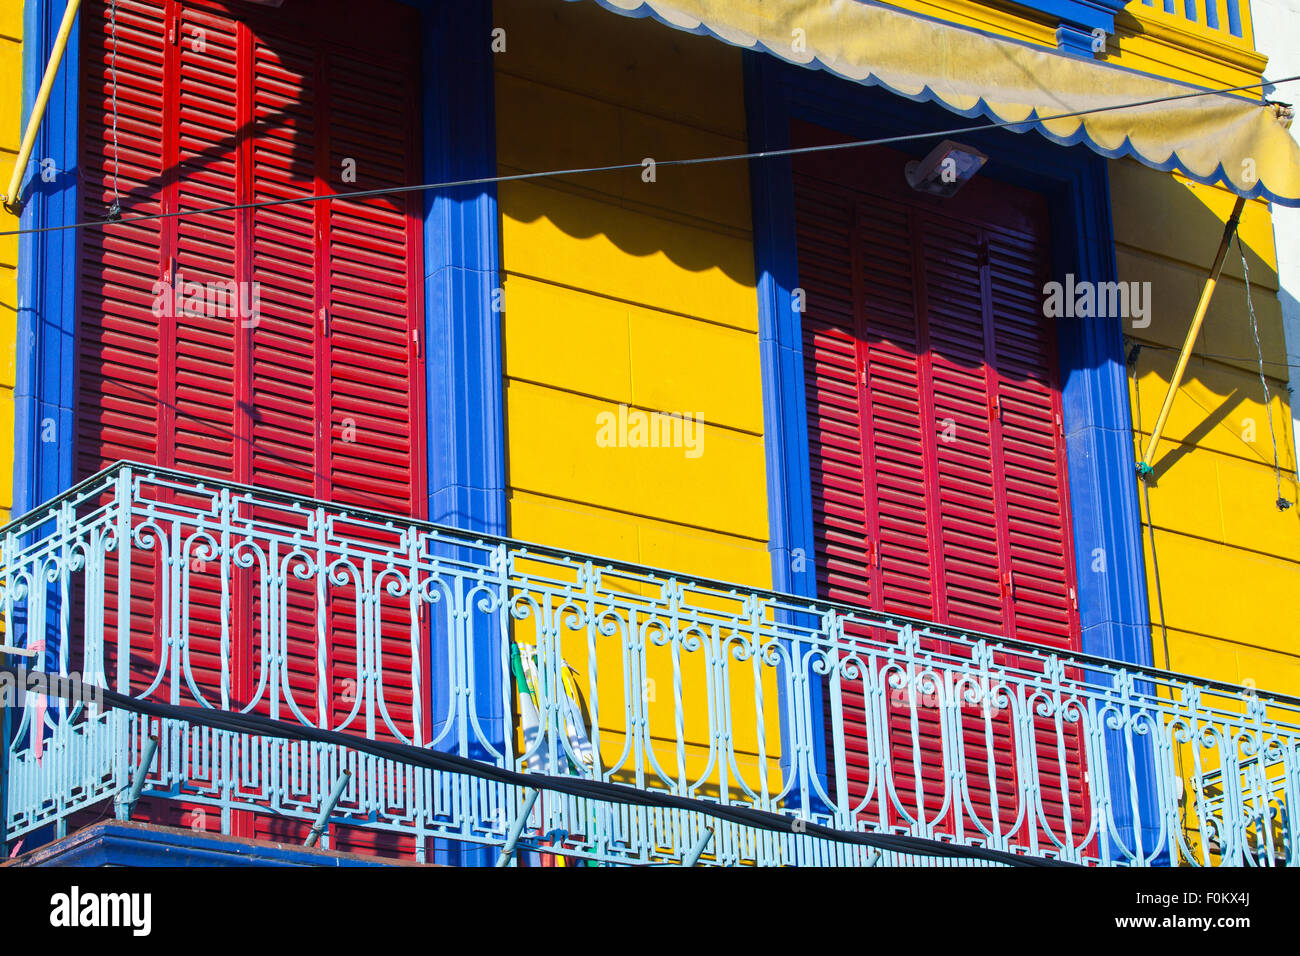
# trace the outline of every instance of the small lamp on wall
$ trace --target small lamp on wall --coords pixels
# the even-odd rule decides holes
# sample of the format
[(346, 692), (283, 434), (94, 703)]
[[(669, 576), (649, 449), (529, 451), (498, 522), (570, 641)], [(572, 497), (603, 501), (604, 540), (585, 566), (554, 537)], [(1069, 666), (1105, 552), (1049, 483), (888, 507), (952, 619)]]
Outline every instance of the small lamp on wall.
[(909, 161), (905, 167), (905, 176), (910, 186), (917, 191), (945, 198), (955, 195), (959, 189), (977, 173), (987, 160), (987, 156), (978, 150), (949, 140), (944, 140), (920, 161)]

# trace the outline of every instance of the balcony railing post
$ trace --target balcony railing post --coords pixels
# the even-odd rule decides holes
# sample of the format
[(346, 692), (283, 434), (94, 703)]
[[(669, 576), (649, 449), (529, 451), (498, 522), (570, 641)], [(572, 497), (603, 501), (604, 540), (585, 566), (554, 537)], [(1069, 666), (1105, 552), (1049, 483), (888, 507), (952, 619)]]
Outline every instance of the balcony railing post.
[[(118, 473), (115, 484), (114, 503), (117, 521), (116, 532), (117, 544), (116, 619), (117, 667), (115, 690), (122, 694), (130, 694), (131, 626), (131, 610), (133, 486), (133, 474), (130, 466), (123, 466)], [(102, 633), (98, 637), (102, 644), (103, 637)]]

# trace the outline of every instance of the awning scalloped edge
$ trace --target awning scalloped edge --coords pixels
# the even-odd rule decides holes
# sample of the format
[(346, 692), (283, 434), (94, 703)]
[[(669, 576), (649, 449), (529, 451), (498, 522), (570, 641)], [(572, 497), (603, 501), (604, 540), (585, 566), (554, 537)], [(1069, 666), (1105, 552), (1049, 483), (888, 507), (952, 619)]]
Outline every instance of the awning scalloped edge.
[(1223, 185), (1248, 198), (1264, 197), (1287, 206), (1300, 206), (1300, 145), (1289, 135), (1290, 110), (1246, 96), (1218, 93), (1167, 102), (1146, 102), (1201, 92), (1200, 88), (1099, 62), (1086, 60), (857, 0), (595, 0), (603, 7), (631, 17), (651, 16), (674, 29), (713, 36), (737, 47), (762, 50), (804, 67), (819, 68), (854, 81), (879, 85), (914, 100), (932, 100), (965, 117), (983, 117), (1034, 129), (1063, 146), (1083, 143), (1110, 159), (1129, 155), (1158, 170), (1177, 170), (1198, 182)]

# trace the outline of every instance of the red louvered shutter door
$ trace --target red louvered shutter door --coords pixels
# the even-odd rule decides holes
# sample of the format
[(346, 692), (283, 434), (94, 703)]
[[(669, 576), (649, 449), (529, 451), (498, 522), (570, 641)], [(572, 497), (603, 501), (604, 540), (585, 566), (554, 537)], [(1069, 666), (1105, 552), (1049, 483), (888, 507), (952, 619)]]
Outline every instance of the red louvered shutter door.
[[(167, 356), (163, 343), (165, 321), (154, 306), (166, 268), (166, 219), (127, 223), (113, 229), (80, 230), (77, 430), (75, 453), (77, 477), (85, 477), (118, 460), (157, 461), (161, 436), (167, 433), (159, 391)], [(164, 14), (160, 4), (123, 2), (119, 7), (116, 51), (111, 49), (102, 5), (92, 5), (82, 11), (82, 47), (80, 167), (81, 219), (103, 218), (114, 195), (141, 213), (163, 213), (164, 160), (161, 149), (161, 118), (164, 114), (166, 57)], [(131, 568), (131, 634), (130, 686), (141, 691), (147, 686), (160, 652), (153, 595), (157, 586), (154, 551), (141, 551)], [(117, 562), (106, 567), (106, 673), (112, 677), (118, 662), (112, 651), (117, 645)], [(116, 60), (116, 124), (110, 106), (110, 63)]]
[[(420, 394), (417, 332), (422, 314), (417, 251), (419, 242), (416, 196), (401, 195), (335, 202), (326, 209), (328, 318), (323, 421), (327, 423), (322, 451), (326, 458), (331, 501), (406, 514), (423, 513), (419, 461), (423, 424), (413, 397)], [(341, 172), (353, 165), (369, 189), (418, 182), (416, 108), (411, 89), (418, 70), (412, 44), (419, 31), (407, 27), (404, 57), (387, 54), (362, 59), (354, 47), (331, 48), (321, 68), (330, 103), (322, 150), (331, 191), (348, 191)], [(380, 595), (379, 683), (364, 682), (358, 665), (357, 608), (353, 592), (345, 587), (332, 595), (329, 621), (333, 659), (333, 725), (339, 728), (393, 740), (393, 731), (381, 722), (367, 729), (343, 689), (376, 695), (375, 705), (387, 713), (399, 733), (408, 738), (413, 734), (412, 668), (424, 665), (413, 660), (407, 600), (384, 592)], [(409, 842), (362, 827), (339, 828), (334, 845), (340, 849), (375, 852), (409, 852)], [(399, 536), (343, 524), (339, 533), (387, 547), (399, 546)], [(409, 812), (409, 807), (393, 806), (392, 815)]]
[[(799, 278), (806, 306), (802, 324), (820, 596), (877, 610), (1063, 648), (1078, 648), (1078, 625), (1053, 327), (1042, 317), (1038, 291), (1047, 277), (1049, 231), (1042, 199), (983, 177), (947, 203), (918, 196), (904, 185), (904, 154), (880, 149), (804, 155), (794, 161)], [(884, 800), (889, 823), (919, 816), (937, 831), (979, 837), (977, 823), (1007, 830), (1020, 809), (1009, 715), (1003, 710), (988, 722), (994, 738), (991, 767), (980, 708), (964, 708), (962, 756), (972, 807), (947, 805), (938, 709), (897, 694), (888, 703), (892, 798), (879, 782), (868, 796), (868, 740), (860, 689), (843, 689), (849, 807)], [(1065, 747), (1076, 834), (1081, 816), (1081, 753), (1077, 732), (1037, 720), (1038, 774), (1046, 816), (1055, 824), (1064, 813), (1057, 743)], [(799, 124), (795, 131), (798, 146), (833, 140), (832, 133)], [(961, 644), (927, 637), (926, 649), (961, 655)]]
[[(125, 457), (379, 511), (423, 515), (423, 389), (417, 330), (422, 320), (418, 199), (400, 196), (202, 213), (83, 233), (77, 467), (82, 477)], [(112, 41), (104, 2), (88, 4), (84, 20), (82, 168), (83, 218), (103, 217), (112, 188), (113, 156), (121, 156), (117, 190), (128, 213), (174, 212), (407, 184), (419, 176), (418, 113), (408, 78), (419, 73), (415, 12), (395, 4), (374, 4), (360, 23), (341, 0), (317, 3), (310, 15), (198, 0), (117, 0), (117, 143), (112, 142)], [(392, 736), (382, 720), (373, 728), (350, 716), (359, 695), (376, 694), (401, 734), (412, 732), (412, 659), (406, 603), (386, 595), (382, 602), (382, 687), (372, 687), (357, 667), (358, 629), (352, 588), (331, 588), (318, 608), (315, 583), (289, 576), (287, 688), (307, 720), (350, 732)], [(197, 560), (190, 568), (189, 642), (193, 672), (204, 694), (220, 687), (222, 622), (232, 630), (231, 693), (236, 702), (252, 698), (261, 676), (259, 589), (248, 570), (226, 588), (230, 606), (223, 608), (220, 568)], [(147, 553), (133, 564), (133, 674), (146, 681), (159, 661), (156, 569)], [(249, 835), (296, 836), (300, 827), (269, 815), (240, 815), (235, 830)], [(359, 848), (396, 851), (398, 844), (363, 833), (340, 841)], [(318, 680), (318, 621), (327, 635), (325, 680)], [(279, 508), (262, 516), (280, 522), (296, 520)], [(362, 532), (340, 524), (340, 537)]]

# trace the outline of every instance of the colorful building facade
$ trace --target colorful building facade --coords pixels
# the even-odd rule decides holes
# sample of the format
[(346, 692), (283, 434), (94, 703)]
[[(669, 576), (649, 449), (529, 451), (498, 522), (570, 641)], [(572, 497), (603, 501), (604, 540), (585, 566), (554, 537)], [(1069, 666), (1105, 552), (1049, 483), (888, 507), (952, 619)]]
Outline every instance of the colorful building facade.
[[(1200, 140), (1166, 163), (1141, 135), (1026, 120), (1006, 130), (1015, 107), (939, 92), (927, 58), (853, 82), (861, 50), (817, 48), (824, 8), (799, 2), (770, 24), (742, 3), (522, 2), (388, 5), (350, 52), (329, 9), (301, 33), (293, 0), (270, 12), (245, 4), (125, 0), (86, 6), (37, 144), (62, 173), (25, 200), (24, 229), (105, 218), (117, 199), (126, 223), (18, 236), (18, 349), (14, 511), (55, 500), (78, 482), (114, 499), (138, 551), (127, 571), (101, 542), (86, 612), (7, 609), (30, 635), (45, 627), (45, 669), (76, 669), (78, 646), (103, 645), (81, 663), (128, 695), (239, 711), (500, 764), (805, 816), (833, 828), (942, 838), (1003, 853), (1116, 863), (1292, 861), (1297, 628), (1286, 604), (1300, 561), (1296, 474), (1275, 248), (1266, 198), (1248, 199), (1233, 247), (1147, 479), (1134, 479), (1236, 192), (1293, 202), (1273, 138), (1245, 181), (1229, 149), (1206, 171)], [(11, 716), (10, 830), (60, 838), (112, 799), (123, 817), (253, 839), (301, 839), (322, 805), (331, 850), (485, 863), (523, 805), (537, 862), (560, 858), (679, 859), (693, 844), (701, 808), (628, 835), (590, 804), (545, 794), (539, 806), (462, 782), (412, 783), (380, 758), (332, 756), (274, 798), (222, 775), (245, 754), (214, 730), (201, 741), (160, 722), (157, 766), (142, 718), (104, 717), (102, 731), (34, 730), (31, 702)], [(1176, 89), (1228, 89), (1260, 82), (1248, 8), (1225, 1), (1205, 23), (1143, 5), (1038, 4), (1017, 9), (916, 3), (861, 8), (882, 31), (952, 41), (953, 70), (1014, 47), (1069, 91), (1087, 62), (1109, 64), (1130, 102)], [(854, 847), (736, 827), (708, 851), (719, 862), (862, 862)], [(908, 189), (904, 165), (929, 153), (937, 129), (985, 165), (950, 198)], [(1199, 720), (1244, 726), (1276, 742), (1254, 763), (1174, 741), (1174, 729)], [(44, 762), (81, 745), (104, 769), (75, 795), (41, 791)], [(61, 11), (28, 0), (28, 108)], [(322, 556), (293, 582), (268, 556), (304, 554), (309, 533), (341, 540), (332, 577)], [(459, 183), (410, 196), (309, 204), (304, 197), (417, 183)], [(1073, 310), (1075, 282), (1131, 293), (1123, 313)], [(183, 308), (185, 277), (237, 306), (231, 314)], [(12, 529), (11, 569), (33, 557), (39, 522)], [(69, 533), (93, 553), (79, 510), (97, 499), (86, 492), (65, 510)], [(446, 589), (377, 585), (397, 565)], [(1148, 719), (1169, 735), (1156, 748), (1133, 744)], [(1050, 281), (1067, 283), (1065, 314), (1045, 305)], [(679, 163), (797, 148), (800, 154), (685, 165)], [(412, 39), (399, 62), (380, 52), (395, 33)], [(145, 545), (140, 528), (157, 526), (174, 551)], [(458, 531), (414, 541), (423, 519)], [(1101, 716), (1118, 708), (1125, 730), (1108, 737)], [(340, 804), (330, 785), (345, 766), (353, 773)], [(1047, 717), (1032, 715), (1034, 692), (1056, 701)], [(851, 151), (825, 147), (852, 140), (892, 141)], [(965, 809), (937, 809), (960, 788)]]

